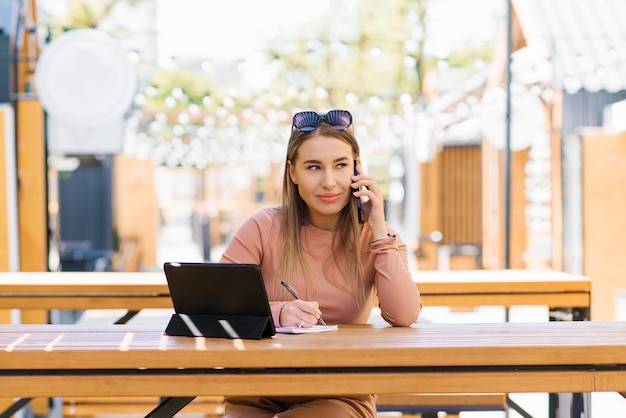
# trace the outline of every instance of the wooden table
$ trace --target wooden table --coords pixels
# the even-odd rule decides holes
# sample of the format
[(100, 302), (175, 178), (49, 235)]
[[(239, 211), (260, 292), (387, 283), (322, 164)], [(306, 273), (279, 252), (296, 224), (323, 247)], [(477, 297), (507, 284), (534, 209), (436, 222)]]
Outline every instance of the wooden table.
[(162, 330), (125, 325), (86, 327), (75, 325), (0, 325), (0, 393), (7, 397), (158, 396), (166, 399), (150, 416), (171, 416), (195, 397), (216, 395), (269, 396), (305, 395), (321, 396), (344, 394), (442, 393), (565, 392), (626, 391), (626, 322), (565, 321), (533, 323), (451, 324), (420, 323), (406, 328), (366, 325), (341, 326), (337, 332), (299, 335), (280, 335), (266, 340), (231, 340), (164, 336)]
[[(517, 305), (543, 305), (549, 307), (551, 319), (589, 319), (591, 282), (587, 277), (550, 270), (471, 270), (467, 271), (413, 271), (413, 277), (422, 295), (424, 306), (474, 307), (491, 305), (509, 307)], [(155, 308), (172, 308), (169, 292), (163, 273), (65, 272), (32, 273), (21, 272), (17, 273), (0, 273), (0, 308), (29, 309), (126, 309), (127, 313), (116, 321), (117, 325), (126, 323), (142, 309)], [(579, 410), (583, 401), (579, 396), (575, 395), (574, 409)], [(522, 409), (507, 397), (509, 405), (523, 415)], [(550, 404), (558, 405), (559, 401), (552, 394)]]

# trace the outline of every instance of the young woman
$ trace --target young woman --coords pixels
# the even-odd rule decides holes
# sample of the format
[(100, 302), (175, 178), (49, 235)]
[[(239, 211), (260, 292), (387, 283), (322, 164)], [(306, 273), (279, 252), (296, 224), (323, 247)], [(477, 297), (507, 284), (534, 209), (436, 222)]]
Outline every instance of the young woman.
[[(331, 110), (325, 114), (309, 111), (297, 113), (293, 119), (291, 136), (288, 144), (280, 207), (264, 209), (247, 219), (236, 233), (223, 254), (220, 262), (258, 264), (262, 270), (275, 326), (311, 327), (321, 319), (328, 324), (362, 324), (368, 322), (376, 295), (382, 318), (392, 326), (408, 326), (416, 321), (421, 309), (420, 296), (408, 269), (407, 246), (385, 220), (382, 191), (374, 178), (363, 173), (359, 160), (359, 147), (352, 128), (352, 115), (346, 110)], [(328, 398), (294, 397), (231, 397), (226, 400), (226, 417), (267, 418), (376, 417), (375, 395)], [(297, 300), (281, 285), (281, 281), (288, 283), (302, 298)], [(359, 214), (362, 209), (362, 222)]]

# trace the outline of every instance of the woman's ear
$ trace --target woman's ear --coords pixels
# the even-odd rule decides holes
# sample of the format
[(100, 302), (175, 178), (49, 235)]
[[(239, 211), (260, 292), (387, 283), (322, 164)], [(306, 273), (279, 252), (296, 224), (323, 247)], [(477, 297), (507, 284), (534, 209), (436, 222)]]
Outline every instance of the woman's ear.
[(287, 161), (287, 168), (289, 172), (289, 176), (290, 176), (292, 182), (296, 185), (298, 184), (297, 181), (297, 179), (295, 173), (295, 169), (292, 164), (291, 161)]

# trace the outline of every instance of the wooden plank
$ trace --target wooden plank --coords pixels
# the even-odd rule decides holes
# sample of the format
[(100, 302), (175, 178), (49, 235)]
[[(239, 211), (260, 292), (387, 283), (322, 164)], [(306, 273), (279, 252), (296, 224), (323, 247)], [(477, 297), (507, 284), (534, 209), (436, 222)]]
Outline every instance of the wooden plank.
[[(18, 296), (0, 296), (0, 308), (41, 309), (122, 309), (138, 310), (145, 309), (173, 309), (170, 296), (123, 296), (113, 297), (68, 295), (53, 297), (31, 296), (26, 297)], [(587, 308), (590, 304), (590, 295), (586, 293), (523, 294), (484, 294), (477, 293), (473, 294), (421, 294), (424, 306), (470, 307), (483, 306), (501, 306), (508, 307), (520, 305), (533, 305), (542, 306)]]
[[(420, 164), (420, 216), (420, 230), (423, 235), (428, 235), (435, 231), (440, 231), (442, 220), (441, 200), (442, 186), (442, 176), (441, 169), (442, 163), (440, 155), (436, 155), (432, 160)], [(418, 243), (422, 256), (418, 261), (420, 269), (425, 270), (437, 269), (437, 246), (424, 240)], [(434, 182), (430, 179), (436, 179)]]
[(0, 309), (0, 323), (8, 324), (11, 323), (12, 318), (11, 311), (8, 309)]
[(176, 337), (165, 336), (162, 329), (123, 325), (98, 326), (62, 325), (0, 325), (0, 364), (3, 370), (37, 370), (41, 369), (68, 370), (99, 368), (123, 369), (148, 368), (205, 368), (380, 367), (461, 367), (538, 366), (605, 365), (626, 364), (626, 323), (622, 322), (559, 322), (525, 323), (445, 324), (421, 323), (408, 327), (341, 325), (338, 332), (309, 334), (295, 337), (278, 333), (274, 338), (262, 340), (240, 340)]
[(463, 271), (457, 270), (455, 271), (419, 271), (413, 272), (413, 279), (422, 293), (476, 293), (505, 292), (563, 292), (580, 291), (591, 292), (590, 279), (586, 277), (553, 270), (467, 270)]
[(157, 252), (156, 245), (159, 228), (157, 201), (154, 197), (155, 191), (154, 165), (150, 160), (135, 158), (123, 155), (115, 155), (113, 169), (113, 189), (117, 232), (121, 238), (134, 238), (139, 249), (140, 257), (133, 265), (129, 263), (128, 267), (134, 270), (139, 269), (141, 265), (152, 266), (157, 263), (156, 256)]
[[(222, 394), (226, 396), (336, 396), (341, 394), (398, 393), (463, 393), (470, 389), (479, 392), (506, 393), (626, 391), (626, 371), (573, 370), (557, 371), (522, 371), (502, 373), (473, 370), (456, 373), (447, 371), (443, 372), (353, 373), (316, 373), (312, 374), (290, 373), (247, 375), (243, 374), (193, 375), (169, 374), (157, 376), (153, 375), (133, 375), (122, 378), (118, 375), (89, 375), (5, 376), (0, 383), (4, 396), (17, 397), (122, 396), (152, 396), (157, 393), (175, 397)], [(472, 387), (468, 388), (468, 379), (472, 380)]]
[(0, 271), (10, 271), (10, 236), (11, 226), (10, 209), (14, 203), (14, 192), (11, 188), (10, 181), (14, 181), (15, 174), (8, 170), (14, 166), (10, 162), (15, 157), (11, 154), (14, 147), (11, 145), (15, 139), (12, 132), (12, 112), (10, 106), (4, 105), (0, 105), (0, 160), (1, 164), (0, 175), (0, 249)]
[[(485, 393), (481, 394), (464, 393), (458, 394), (429, 394), (414, 393), (410, 394), (388, 394), (378, 395), (377, 406), (382, 407), (399, 407), (440, 408), (445, 411), (452, 407), (456, 410), (465, 407), (474, 410), (478, 410), (482, 407), (491, 409), (496, 408), (504, 410), (506, 406), (506, 395), (502, 393), (498, 394)], [(65, 398), (63, 408), (64, 416), (91, 416), (105, 414), (127, 414), (132, 413), (145, 414), (155, 407), (160, 401), (159, 397), (84, 397), (80, 398)], [(203, 396), (196, 399), (181, 411), (185, 413), (202, 413), (208, 416), (222, 416), (224, 411), (224, 398), (217, 396)]]
[(626, 289), (626, 281), (623, 274), (626, 264), (622, 248), (626, 234), (626, 217), (624, 217), (624, 207), (626, 203), (626, 184), (624, 180), (626, 173), (626, 133), (612, 133), (594, 132), (582, 136), (582, 207), (583, 219), (581, 223), (583, 231), (583, 243), (582, 254), (584, 258), (584, 273), (592, 278), (593, 292), (592, 296), (591, 319), (596, 320), (615, 320), (617, 314), (616, 307), (617, 293), (619, 289)]
[(476, 293), (474, 294), (422, 294), (422, 301), (424, 306), (444, 306), (454, 308), (485, 306), (497, 306), (508, 307), (524, 305), (530, 305), (556, 307), (581, 308), (588, 308), (590, 305), (590, 295), (587, 293), (565, 293), (543, 294), (508, 294), (504, 293), (498, 294), (484, 294)]
[[(89, 396), (91, 397), (73, 397), (65, 399), (68, 403), (83, 403), (85, 404), (89, 403), (93, 404), (106, 403), (129, 404), (136, 403), (148, 403), (157, 404), (160, 400), (160, 396), (128, 397), (130, 396), (106, 397)], [(194, 399), (193, 403), (218, 404), (223, 404), (224, 400), (224, 396), (201, 396)]]
[(439, 393), (435, 394), (412, 393), (410, 394), (386, 394), (378, 395), (377, 405), (392, 406), (434, 407), (447, 405), (480, 407), (481, 406), (500, 406), (504, 408), (506, 404), (506, 395), (503, 393), (463, 393), (443, 394)]
[(24, 99), (17, 102), (17, 136), (18, 140), (17, 151), (18, 181), (18, 200), (20, 248), (20, 269), (24, 271), (47, 271), (47, 245), (48, 233), (47, 228), (46, 173), (45, 139), (44, 130), (44, 112), (39, 102), (34, 99)]
[[(398, 407), (439, 408), (443, 411), (449, 411), (451, 407), (456, 410), (464, 407), (470, 410), (479, 410), (483, 408), (505, 410), (506, 396), (501, 394), (410, 394), (408, 395), (380, 395), (376, 405), (383, 407)], [(106, 398), (90, 398), (86, 401), (82, 398), (68, 399), (64, 400), (63, 412), (64, 416), (92, 416), (106, 414), (145, 414), (158, 405), (159, 398), (154, 397), (150, 398)], [(207, 417), (221, 417), (225, 411), (223, 403), (207, 401), (203, 398), (198, 398), (183, 409), (180, 413), (191, 413), (202, 414)]]
[(165, 296), (124, 296), (120, 295), (115, 297), (111, 295), (107, 297), (99, 296), (84, 296), (68, 295), (64, 296), (47, 297), (37, 296), (22, 297), (20, 296), (0, 296), (0, 308), (11, 308), (18, 307), (23, 310), (34, 309), (74, 309), (78, 310), (87, 309), (127, 309), (131, 310), (154, 309), (174, 309), (169, 295)]
[(163, 272), (135, 272), (131, 273), (117, 272), (20, 272), (18, 273), (0, 273), (0, 308), (39, 309), (122, 309), (136, 310), (149, 309), (173, 309), (166, 281)]
[[(8, 271), (19, 268), (18, 261), (18, 254), (14, 253), (17, 249), (15, 244), (17, 225), (17, 216), (16, 189), (17, 185), (15, 168), (15, 147), (14, 114), (12, 106), (8, 104), (0, 104), (0, 271)], [(12, 319), (11, 310), (0, 310), (0, 323), (10, 323)], [(11, 400), (0, 398), (0, 411), (11, 405)]]
[(40, 307), (38, 309), (34, 309), (26, 310), (22, 311), (21, 316), (21, 323), (26, 324), (47, 324), (49, 321), (48, 316), (48, 312)]
[(440, 197), (441, 223), (437, 229), (441, 231), (443, 235), (442, 244), (447, 245), (482, 245), (481, 232), (480, 201), (481, 193), (480, 170), (480, 146), (446, 146), (439, 155), (442, 164), (440, 173), (441, 189), (442, 193)]
[[(65, 417), (81, 416), (80, 417), (108, 414), (146, 414), (156, 407), (160, 403), (160, 398), (156, 396), (148, 397), (94, 397), (64, 398), (63, 413)], [(219, 417), (223, 416), (224, 410), (224, 398), (220, 396), (204, 396), (195, 399), (180, 412), (187, 413), (202, 414), (206, 417)]]
[[(21, 273), (0, 273), (0, 308), (41, 309), (173, 309), (167, 284), (163, 272), (137, 273), (107, 272), (67, 272)], [(419, 271), (412, 274), (421, 293), (424, 306), (439, 306), (458, 307), (536, 305), (554, 307), (589, 308), (591, 299), (590, 292), (591, 284), (589, 278), (551, 270), (471, 270), (467, 271)]]
[(514, 269), (523, 269), (527, 267), (525, 255), (528, 251), (528, 230), (526, 226), (527, 215), (526, 214), (528, 201), (526, 195), (526, 170), (530, 148), (510, 153), (510, 158), (511, 181), (510, 188), (510, 214), (509, 218), (510, 224), (509, 250), (510, 254), (508, 267)]
[[(591, 289), (590, 278), (551, 270), (472, 270), (462, 271), (413, 271), (413, 279), (423, 295), (434, 294), (544, 293), (561, 293), (578, 292), (589, 293)], [(72, 294), (81, 295), (100, 295), (104, 297), (108, 295), (160, 295), (169, 296), (169, 292), (163, 272), (145, 273), (123, 273), (109, 272), (103, 273), (87, 272), (21, 273), (0, 273), (0, 295), (27, 295), (68, 296)]]
[(482, 205), (482, 210), (481, 217), (483, 221), (482, 236), (482, 262), (483, 268), (494, 269), (501, 269), (504, 267), (503, 256), (503, 251), (504, 247), (503, 242), (503, 201), (501, 192), (503, 189), (504, 177), (501, 172), (503, 165), (502, 152), (485, 139), (482, 140), (481, 151), (482, 169), (481, 173), (482, 183), (482, 197), (481, 201)]
[(169, 291), (164, 274), (160, 272), (150, 273), (135, 272), (131, 273), (117, 272), (21, 272), (17, 273), (0, 273), (0, 289), (2, 293), (53, 294), (100, 294), (104, 295), (111, 294), (120, 294), (124, 295), (135, 294), (160, 294), (169, 295)]
[[(119, 415), (125, 417), (132, 415), (137, 415), (141, 416), (146, 415), (159, 404), (158, 403), (152, 404), (109, 403), (95, 404), (63, 404), (63, 417), (96, 417), (110, 415)], [(211, 405), (207, 405), (200, 403), (194, 403), (192, 402), (183, 408), (176, 416), (181, 418), (188, 414), (193, 414), (194, 418), (202, 417), (205, 418), (223, 418), (224, 410), (223, 406)]]

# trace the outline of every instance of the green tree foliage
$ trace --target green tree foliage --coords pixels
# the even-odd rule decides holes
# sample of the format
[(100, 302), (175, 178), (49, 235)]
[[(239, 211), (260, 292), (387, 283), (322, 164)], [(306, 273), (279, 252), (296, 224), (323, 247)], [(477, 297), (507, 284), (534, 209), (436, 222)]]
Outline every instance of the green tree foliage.
[(352, 108), (356, 105), (368, 102), (382, 112), (398, 111), (400, 96), (408, 94), (413, 102), (420, 95), (423, 72), (421, 56), (424, 39), (424, 16), (427, 0), (391, 0), (382, 2), (374, 0), (362, 0), (358, 2), (334, 2), (330, 13), (322, 19), (310, 22), (300, 31), (295, 39), (278, 39), (268, 46), (267, 54), (270, 59), (279, 62), (280, 71), (272, 89), (288, 92), (285, 103), (292, 106), (306, 106), (314, 108), (337, 107)]
[[(155, 72), (151, 79), (151, 83), (145, 91), (145, 102), (142, 106), (143, 111), (149, 113), (155, 113), (164, 110), (164, 108), (177, 109), (186, 109), (191, 104), (201, 105), (206, 97), (210, 97), (215, 88), (215, 83), (202, 74), (189, 69), (182, 69), (175, 71), (168, 71), (160, 69)], [(173, 106), (166, 102), (168, 96), (172, 97), (176, 100), (172, 102)], [(171, 95), (175, 92), (175, 96)]]
[[(187, 142), (200, 137), (203, 144), (223, 140), (231, 144), (234, 136), (274, 140), (283, 140), (280, 128), (289, 123), (290, 113), (300, 108), (323, 110), (330, 108), (348, 108), (355, 114), (364, 144), (371, 140), (378, 143), (371, 146), (390, 150), (389, 139), (380, 134), (392, 131), (398, 137), (402, 136), (404, 118), (424, 106), (428, 99), (425, 93), (433, 91), (426, 77), (442, 63), (454, 70), (440, 86), (452, 87), (474, 72), (477, 58), (486, 64), (491, 58), (492, 45), (467, 44), (443, 57), (426, 55), (429, 32), (428, 4), (439, 0), (336, 0), (328, 3), (329, 12), (319, 18), (309, 20), (294, 33), (287, 32), (268, 41), (264, 53), (267, 67), (272, 69), (262, 87), (239, 85), (237, 80), (225, 82), (219, 75), (180, 63), (176, 69), (157, 69), (142, 80), (136, 109), (141, 115), (140, 131), (157, 144), (174, 139)], [(69, 29), (105, 27), (125, 31), (114, 24), (101, 25), (107, 19), (113, 19), (115, 6), (121, 3), (132, 6), (147, 0), (68, 0), (68, 12), (65, 16), (51, 19), (47, 23), (53, 37)], [(208, 60), (212, 57), (198, 57), (198, 60)], [(132, 34), (132, 28), (128, 28), (126, 34)]]
[[(67, 5), (68, 13), (62, 16), (55, 16), (48, 18), (44, 24), (47, 28), (48, 34), (48, 40), (52, 40), (65, 32), (76, 29), (93, 29), (98, 28), (102, 21), (110, 16), (115, 6), (122, 0), (67, 0)], [(146, 0), (123, 0), (124, 3), (134, 6)]]

